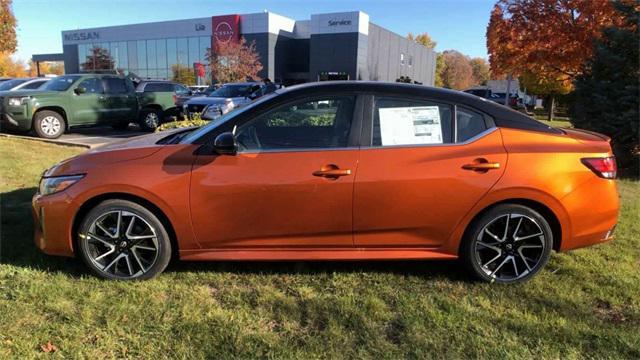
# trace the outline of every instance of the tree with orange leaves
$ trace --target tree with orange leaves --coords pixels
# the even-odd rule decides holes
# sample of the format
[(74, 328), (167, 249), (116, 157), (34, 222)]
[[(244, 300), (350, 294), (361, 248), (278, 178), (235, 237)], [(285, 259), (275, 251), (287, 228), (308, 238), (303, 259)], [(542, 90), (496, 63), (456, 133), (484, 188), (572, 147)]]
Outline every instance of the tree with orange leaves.
[(243, 37), (238, 41), (218, 42), (214, 52), (210, 50), (207, 59), (210, 64), (212, 74), (216, 81), (223, 83), (245, 81), (249, 79), (254, 80), (258, 79), (258, 74), (263, 68), (259, 56), (255, 47), (255, 42), (247, 43)]
[(593, 42), (601, 38), (603, 28), (622, 25), (623, 19), (609, 0), (498, 0), (492, 11), (487, 31), (487, 45), (492, 74), (498, 75), (510, 74), (514, 76), (525, 75), (525, 81), (532, 85), (538, 84), (540, 89), (549, 89), (553, 92), (537, 95), (550, 95), (553, 101), (554, 95), (571, 91), (571, 84), (575, 77), (584, 72), (586, 61), (593, 55)]

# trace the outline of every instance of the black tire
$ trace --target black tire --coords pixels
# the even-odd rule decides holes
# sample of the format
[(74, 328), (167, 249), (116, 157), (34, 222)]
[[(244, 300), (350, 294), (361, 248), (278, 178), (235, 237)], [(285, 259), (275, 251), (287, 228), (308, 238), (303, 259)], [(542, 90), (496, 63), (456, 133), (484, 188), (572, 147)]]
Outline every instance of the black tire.
[(151, 132), (155, 131), (160, 124), (161, 124), (162, 114), (160, 110), (152, 108), (147, 108), (142, 110), (141, 111), (139, 117), (138, 122), (142, 130), (145, 131)]
[(33, 129), (37, 136), (42, 138), (53, 139), (59, 138), (66, 130), (66, 122), (63, 116), (55, 111), (47, 110), (43, 110), (36, 113), (34, 117)]
[(472, 223), (466, 231), (460, 247), (460, 256), (465, 266), (472, 275), (482, 281), (506, 284), (526, 282), (545, 266), (549, 259), (553, 243), (553, 233), (547, 220), (535, 210), (525, 206), (514, 204), (500, 204), (490, 209)]
[(110, 126), (115, 130), (127, 130), (129, 126), (130, 121), (121, 121), (119, 122), (114, 123)]
[[(153, 278), (162, 272), (167, 266), (170, 260), (172, 252), (171, 243), (165, 227), (155, 214), (146, 208), (136, 203), (127, 200), (113, 199), (102, 202), (89, 211), (82, 221), (79, 227), (77, 240), (78, 248), (77, 254), (95, 275), (102, 278), (116, 280), (144, 280)], [(121, 225), (119, 232), (116, 223), (119, 216)], [(115, 237), (104, 230), (113, 231)], [(136, 237), (146, 239), (130, 239)], [(109, 224), (116, 226), (109, 228)], [(156, 250), (149, 250), (152, 246)]]

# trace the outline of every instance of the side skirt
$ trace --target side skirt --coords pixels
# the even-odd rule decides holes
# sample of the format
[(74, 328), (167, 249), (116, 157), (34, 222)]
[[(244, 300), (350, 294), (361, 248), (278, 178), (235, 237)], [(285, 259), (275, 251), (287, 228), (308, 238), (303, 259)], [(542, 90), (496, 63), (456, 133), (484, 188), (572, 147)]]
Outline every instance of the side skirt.
[(347, 261), (358, 260), (409, 260), (442, 259), (456, 260), (459, 256), (439, 252), (433, 249), (417, 248), (317, 248), (311, 249), (281, 248), (244, 249), (224, 249), (190, 250), (180, 251), (180, 259), (187, 261), (209, 261), (213, 260), (236, 261), (254, 260), (259, 261), (302, 261), (343, 260)]

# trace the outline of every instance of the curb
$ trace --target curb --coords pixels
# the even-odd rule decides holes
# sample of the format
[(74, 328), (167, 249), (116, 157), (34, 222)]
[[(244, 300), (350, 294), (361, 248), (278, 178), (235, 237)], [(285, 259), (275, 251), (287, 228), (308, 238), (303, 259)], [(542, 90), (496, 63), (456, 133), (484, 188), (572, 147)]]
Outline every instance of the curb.
[[(19, 139), (44, 142), (61, 145), (76, 147), (80, 147), (88, 149), (92, 148), (90, 145), (74, 143), (61, 140), (39, 138), (27, 136), (14, 135), (2, 133), (0, 133), (0, 137), (14, 138)], [(97, 145), (102, 145), (101, 143)]]

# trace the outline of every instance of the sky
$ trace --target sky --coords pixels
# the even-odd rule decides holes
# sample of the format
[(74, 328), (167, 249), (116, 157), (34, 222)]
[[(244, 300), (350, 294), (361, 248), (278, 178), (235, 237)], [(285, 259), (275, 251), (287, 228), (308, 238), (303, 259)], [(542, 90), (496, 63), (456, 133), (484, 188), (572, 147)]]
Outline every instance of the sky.
[(26, 61), (34, 54), (62, 53), (61, 31), (85, 28), (193, 18), (218, 15), (262, 12), (266, 10), (297, 20), (309, 19), (311, 14), (360, 10), (368, 14), (372, 22), (399, 34), (427, 32), (437, 43), (436, 51), (454, 49), (472, 57), (487, 57), (485, 33), (494, 0), (343, 0), (265, 0), (261, 1), (231, 0), (222, 1), (184, 0), (37, 0), (14, 0), (13, 5), (14, 14), (18, 22), (17, 34), (18, 49), (14, 57)]

